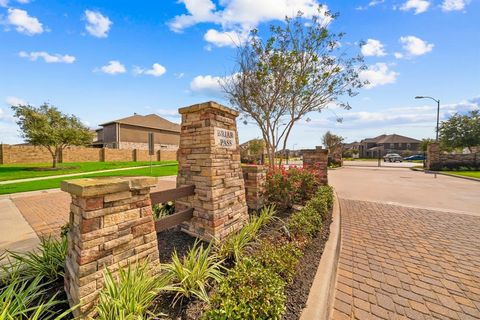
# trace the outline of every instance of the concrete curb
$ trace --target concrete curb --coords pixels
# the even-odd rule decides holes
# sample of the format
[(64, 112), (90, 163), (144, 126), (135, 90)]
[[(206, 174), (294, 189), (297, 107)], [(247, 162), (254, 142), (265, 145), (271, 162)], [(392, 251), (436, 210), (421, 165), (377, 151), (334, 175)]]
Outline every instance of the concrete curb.
[(329, 238), (326, 244), (313, 282), (310, 291), (305, 308), (303, 309), (300, 320), (321, 320), (330, 319), (331, 310), (333, 305), (333, 301), (335, 290), (336, 276), (340, 250), (341, 238), (340, 216), (341, 212), (338, 197), (335, 192), (335, 198), (332, 216), (332, 222), (330, 226), (330, 233)]
[(436, 171), (427, 170), (419, 168), (411, 168), (411, 170), (416, 171), (423, 172), (427, 174), (437, 174), (441, 175), (446, 176), (463, 179), (479, 182), (480, 182), (480, 179), (472, 177), (464, 176), (463, 176), (452, 174)]

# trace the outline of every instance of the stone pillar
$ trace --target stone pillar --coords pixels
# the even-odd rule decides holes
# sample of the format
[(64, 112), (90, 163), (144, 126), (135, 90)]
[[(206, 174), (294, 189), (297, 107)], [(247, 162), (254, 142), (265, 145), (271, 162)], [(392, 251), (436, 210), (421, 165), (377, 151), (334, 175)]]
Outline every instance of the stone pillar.
[(150, 187), (156, 186), (156, 178), (150, 177), (113, 178), (86, 178), (61, 182), (61, 190), (71, 193), (72, 201), (70, 208), (70, 230), (68, 234), (68, 254), (66, 259), (65, 278), (64, 284), (68, 299), (71, 306), (80, 305), (74, 312), (75, 317), (79, 319), (85, 319), (94, 314), (94, 308), (99, 292), (103, 287), (104, 280), (103, 276), (105, 267), (114, 272), (131, 263), (146, 259), (154, 266), (159, 265), (159, 254), (157, 244), (157, 237), (151, 208), (150, 193)]
[(317, 145), (316, 149), (308, 149), (302, 150), (303, 162), (303, 167), (316, 170), (318, 172), (321, 184), (328, 185), (328, 171), (327, 173), (328, 165), (328, 150), (321, 147)]
[(176, 209), (180, 210), (186, 207), (194, 207), (193, 219), (181, 226), (183, 231), (206, 240), (221, 240), (230, 233), (235, 231), (242, 227), (248, 220), (248, 211), (246, 203), (243, 177), (240, 160), (240, 152), (236, 122), (237, 112), (214, 102), (208, 102), (178, 109), (182, 119), (180, 139), (180, 147), (178, 151), (179, 170), (177, 178), (177, 186), (196, 185), (195, 195), (176, 202)]
[(440, 147), (438, 143), (429, 143), (427, 146), (426, 168), (428, 170), (437, 170), (441, 169), (440, 156)]
[(259, 165), (247, 165), (242, 167), (243, 175), (245, 184), (246, 200), (248, 208), (252, 210), (257, 210), (264, 206), (264, 196), (266, 177), (267, 168), (263, 166)]

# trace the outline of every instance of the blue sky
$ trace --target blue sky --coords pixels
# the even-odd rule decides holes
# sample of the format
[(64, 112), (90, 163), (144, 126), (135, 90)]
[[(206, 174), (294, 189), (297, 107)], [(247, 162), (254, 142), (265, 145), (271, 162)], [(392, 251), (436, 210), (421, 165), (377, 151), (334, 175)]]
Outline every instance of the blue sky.
[[(288, 147), (303, 148), (319, 145), (324, 131), (331, 130), (351, 141), (386, 133), (397, 133), (417, 138), (434, 137), (436, 105), (432, 100), (413, 100), (414, 95), (429, 95), (442, 100), (442, 120), (456, 112), (465, 112), (480, 106), (480, 0), (375, 0), (318, 2), (314, 0), (240, 0), (74, 1), (0, 0), (0, 140), (4, 143), (21, 143), (9, 105), (20, 103), (40, 104), (47, 101), (67, 113), (73, 113), (94, 129), (99, 123), (133, 114), (157, 113), (175, 122), (180, 121), (176, 111), (180, 107), (208, 100), (215, 100), (225, 104), (218, 86), (218, 77), (228, 76), (233, 71), (235, 52), (231, 39), (241, 40), (249, 29), (257, 27), (264, 31), (270, 23), (277, 23), (285, 16), (301, 10), (309, 17), (321, 3), (341, 15), (329, 28), (348, 33), (343, 44), (352, 53), (361, 50), (370, 69), (361, 75), (372, 83), (356, 97), (348, 100), (353, 109), (347, 111), (334, 108), (310, 115), (312, 121), (299, 123), (292, 134)], [(239, 124), (240, 141), (258, 137), (259, 133), (253, 124)], [(361, 49), (355, 46), (361, 39), (368, 43)], [(343, 124), (335, 122), (336, 115), (344, 118)]]

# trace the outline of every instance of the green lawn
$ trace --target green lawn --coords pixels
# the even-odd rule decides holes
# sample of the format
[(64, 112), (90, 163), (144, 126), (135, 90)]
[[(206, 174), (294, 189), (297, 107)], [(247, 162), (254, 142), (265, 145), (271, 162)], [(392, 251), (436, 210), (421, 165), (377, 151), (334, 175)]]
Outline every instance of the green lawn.
[(120, 171), (81, 175), (80, 176), (61, 178), (55, 178), (26, 182), (22, 182), (3, 185), (0, 185), (0, 194), (5, 194), (39, 190), (56, 188), (60, 188), (60, 182), (64, 180), (95, 177), (116, 176), (163, 176), (176, 175), (178, 170), (178, 164), (174, 162), (165, 164), (164, 162), (162, 166), (152, 167), (152, 173), (149, 167), (143, 168)]
[[(84, 162), (62, 163), (57, 165), (61, 170), (41, 171), (34, 170), (37, 168), (47, 168), (52, 167), (50, 163), (19, 164), (0, 165), (0, 181), (49, 176), (56, 175), (104, 170), (150, 165), (150, 161), (136, 162), (130, 161), (132, 162)], [(161, 162), (155, 161), (151, 164), (177, 163), (174, 161), (165, 161)]]
[(476, 178), (480, 179), (480, 171), (442, 171), (442, 173), (446, 173), (450, 175), (456, 175), (470, 177)]

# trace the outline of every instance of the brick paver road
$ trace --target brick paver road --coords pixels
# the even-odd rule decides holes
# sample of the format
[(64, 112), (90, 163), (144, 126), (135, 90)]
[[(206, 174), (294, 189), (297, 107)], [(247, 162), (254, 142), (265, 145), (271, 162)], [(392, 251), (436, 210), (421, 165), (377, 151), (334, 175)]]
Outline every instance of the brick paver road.
[(342, 241), (333, 312), (333, 320), (345, 319), (480, 319), (480, 216), (436, 211), (371, 202), (341, 199)]

